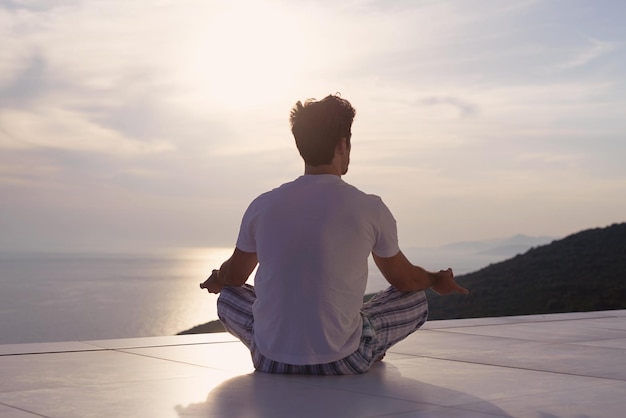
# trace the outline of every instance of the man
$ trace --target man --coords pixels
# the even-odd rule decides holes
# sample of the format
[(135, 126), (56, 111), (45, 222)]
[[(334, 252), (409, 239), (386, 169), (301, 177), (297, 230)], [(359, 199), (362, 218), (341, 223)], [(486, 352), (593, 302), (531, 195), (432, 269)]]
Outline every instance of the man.
[[(304, 175), (256, 198), (245, 211), (234, 253), (200, 286), (218, 294), (218, 316), (228, 331), (239, 338), (250, 350), (256, 371), (272, 373), (331, 374), (354, 374), (366, 372), (374, 362), (381, 359), (389, 348), (419, 328), (427, 319), (427, 302), (424, 290), (429, 288), (442, 295), (469, 292), (454, 281), (452, 269), (432, 273), (411, 264), (399, 249), (395, 219), (379, 197), (366, 194), (344, 182), (340, 177), (348, 172), (351, 147), (351, 127), (356, 112), (347, 100), (331, 95), (320, 101), (298, 102), (291, 111), (290, 120), (297, 147), (305, 163)], [(363, 299), (368, 273), (369, 254), (391, 286), (363, 305)], [(254, 287), (244, 284), (258, 263)]]

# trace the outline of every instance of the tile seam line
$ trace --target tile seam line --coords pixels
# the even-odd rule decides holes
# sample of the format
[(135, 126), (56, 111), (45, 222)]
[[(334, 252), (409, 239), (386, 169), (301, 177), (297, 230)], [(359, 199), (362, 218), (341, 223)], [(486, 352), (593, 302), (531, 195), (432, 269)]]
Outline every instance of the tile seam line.
[[(161, 344), (147, 345), (135, 346), (113, 347), (103, 347), (87, 342), (82, 343), (95, 347), (99, 349), (108, 350), (127, 350), (131, 349), (154, 348), (162, 348), (173, 347), (186, 346), (203, 345), (222, 344), (226, 344), (239, 343), (240, 341), (231, 340), (233, 341), (226, 341), (204, 342), (189, 343), (167, 344)], [(83, 350), (86, 351), (91, 351), (89, 350)]]
[[(123, 351), (129, 349), (114, 349), (110, 351), (118, 352), (118, 353), (137, 356), (147, 358), (159, 360), (169, 362), (197, 367), (205, 369), (223, 371), (224, 369), (193, 363), (177, 360), (155, 356), (145, 354), (129, 352), (130, 351)], [(144, 346), (140, 348), (145, 348)]]
[[(425, 330), (437, 331), (458, 328), (465, 328), (502, 326), (522, 324), (529, 324), (542, 323), (557, 322), (580, 321), (584, 321), (597, 319), (620, 318), (623, 316), (611, 315), (601, 316), (585, 318), (570, 318), (556, 319), (534, 320), (523, 320), (512, 322), (491, 323), (485, 324), (474, 324), (449, 326), (438, 328), (422, 328)], [(466, 318), (450, 319), (445, 321), (452, 321), (457, 320), (459, 321), (467, 319), (483, 319), (487, 320), (491, 317), (478, 317), (476, 318)], [(426, 322), (432, 324), (438, 320)], [(507, 318), (505, 317), (493, 317), (491, 318)]]
[(612, 377), (603, 377), (583, 374), (546, 370), (535, 368), (530, 368), (505, 365), (488, 363), (468, 360), (463, 360), (440, 357), (421, 355), (417, 355), (404, 353), (394, 352), (394, 354), (402, 354), (414, 357), (415, 358), (426, 358), (436, 360), (440, 360), (479, 365), (495, 367), (500, 367), (510, 369), (532, 371), (554, 374), (559, 375), (572, 376), (596, 379), (616, 381), (617, 382), (625, 382), (626, 380)]
[(111, 349), (99, 348), (100, 349), (95, 349), (73, 350), (53, 351), (37, 352), (24, 352), (20, 353), (0, 354), (0, 357), (25, 356), (36, 355), (59, 354), (70, 354), (88, 352), (92, 352), (111, 351)]
[(88, 344), (95, 348), (90, 349), (64, 350), (54, 350), (48, 351), (28, 352), (14, 353), (0, 354), (0, 357), (4, 357), (28, 355), (62, 354), (67, 353), (67, 354), (87, 352), (114, 351), (149, 348), (165, 348), (185, 346), (200, 345), (223, 344), (232, 343), (236, 343), (239, 341), (229, 341), (227, 342), (217, 342), (197, 343), (162, 345), (140, 346), (121, 347), (111, 348), (102, 347), (90, 344)]
[(26, 409), (11, 405), (4, 402), (0, 401), (0, 405), (6, 406), (6, 407), (27, 413), (36, 416), (44, 418), (51, 418), (51, 417), (47, 415), (43, 415)]
[[(453, 334), (467, 336), (471, 336), (485, 338), (495, 338), (513, 340), (523, 342), (531, 342), (547, 344), (585, 345), (583, 344), (586, 343), (596, 341), (609, 341), (626, 339), (626, 336), (617, 338), (594, 338), (590, 340), (562, 341), (546, 341), (534, 339), (528, 339), (497, 335), (487, 335), (483, 334), (469, 333), (461, 331), (439, 330), (430, 329), (425, 331), (444, 332), (449, 334)], [(623, 349), (611, 347), (606, 347), (604, 348), (623, 350)]]

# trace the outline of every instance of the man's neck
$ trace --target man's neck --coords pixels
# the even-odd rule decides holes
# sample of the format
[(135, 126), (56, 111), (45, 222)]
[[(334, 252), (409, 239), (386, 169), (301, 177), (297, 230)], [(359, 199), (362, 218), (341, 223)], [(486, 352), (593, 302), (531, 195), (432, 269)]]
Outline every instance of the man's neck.
[(305, 164), (304, 174), (309, 175), (331, 174), (336, 176), (341, 177), (341, 170), (333, 164), (314, 166), (309, 165)]

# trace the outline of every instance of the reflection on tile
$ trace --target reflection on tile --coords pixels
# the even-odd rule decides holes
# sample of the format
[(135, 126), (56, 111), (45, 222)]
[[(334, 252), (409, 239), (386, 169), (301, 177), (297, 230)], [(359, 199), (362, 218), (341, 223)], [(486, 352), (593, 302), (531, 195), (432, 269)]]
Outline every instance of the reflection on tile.
[(27, 409), (44, 416), (71, 418), (132, 417), (144, 417), (157, 418), (164, 417), (179, 418), (178, 411), (189, 405), (202, 402), (213, 389), (232, 376), (216, 371), (195, 377), (183, 378), (161, 379), (146, 381), (117, 382), (111, 381), (105, 384), (96, 384), (5, 393), (0, 393), (0, 402)]
[(239, 342), (232, 342), (228, 343), (201, 344), (177, 346), (175, 350), (170, 347), (153, 347), (122, 350), (123, 352), (190, 364), (206, 367), (223, 370), (235, 371), (241, 373), (250, 373), (254, 371), (250, 354), (247, 348)]
[(8, 356), (0, 357), (0, 369), (3, 377), (0, 381), (0, 393), (4, 392), (61, 387), (72, 387), (99, 384), (106, 382), (119, 382), (190, 376), (197, 375), (201, 370), (192, 366), (112, 351), (90, 351), (82, 352)]

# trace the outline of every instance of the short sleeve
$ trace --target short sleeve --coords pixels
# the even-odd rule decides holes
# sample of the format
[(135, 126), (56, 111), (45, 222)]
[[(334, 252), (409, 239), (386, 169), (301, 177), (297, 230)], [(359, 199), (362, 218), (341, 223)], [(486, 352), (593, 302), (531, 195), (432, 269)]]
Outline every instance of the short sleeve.
[(256, 212), (255, 207), (256, 199), (249, 206), (243, 216), (236, 244), (236, 247), (242, 251), (252, 253), (257, 252), (256, 246), (255, 229), (255, 224)]
[(377, 256), (385, 258), (395, 256), (400, 250), (398, 242), (397, 227), (396, 221), (388, 207), (387, 207), (379, 197), (379, 212), (378, 231), (376, 241), (372, 250)]

